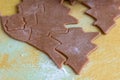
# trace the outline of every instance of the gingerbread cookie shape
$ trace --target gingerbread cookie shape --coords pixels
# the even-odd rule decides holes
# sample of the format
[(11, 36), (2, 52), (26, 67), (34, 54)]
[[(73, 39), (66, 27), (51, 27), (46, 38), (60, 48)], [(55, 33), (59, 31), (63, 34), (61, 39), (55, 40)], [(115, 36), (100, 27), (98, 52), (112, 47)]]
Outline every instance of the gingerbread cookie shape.
[(84, 4), (88, 7), (90, 8), (86, 13), (90, 15), (91, 16), (96, 19), (96, 22), (93, 24), (96, 25), (106, 34), (108, 33), (111, 28), (115, 25), (115, 19), (119, 17), (120, 15), (120, 8), (119, 10), (120, 4), (120, 0), (108, 0), (110, 1), (106, 0), (84, 0), (83, 3)]
[(63, 33), (57, 34), (56, 33), (51, 36), (62, 44), (60, 45), (55, 49), (60, 52), (67, 57), (67, 61), (64, 63), (70, 66), (77, 74), (79, 74), (82, 68), (87, 61), (88, 61), (87, 56), (89, 53), (96, 49), (96, 45), (91, 42), (91, 41), (95, 39), (99, 34), (98, 32), (82, 32), (84, 31), (80, 28), (70, 28), (67, 33)]

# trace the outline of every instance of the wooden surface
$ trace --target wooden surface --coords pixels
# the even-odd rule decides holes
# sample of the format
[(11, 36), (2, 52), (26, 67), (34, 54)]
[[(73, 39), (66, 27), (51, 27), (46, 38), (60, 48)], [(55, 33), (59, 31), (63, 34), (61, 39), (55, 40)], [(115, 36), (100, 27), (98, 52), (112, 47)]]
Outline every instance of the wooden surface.
[[(112, 29), (108, 35), (101, 35), (98, 39), (93, 42), (98, 45), (98, 49), (89, 55), (89, 63), (85, 66), (81, 72), (81, 75), (75, 75), (71, 69), (67, 66), (64, 66), (61, 70), (57, 68), (51, 60), (43, 53), (37, 50), (31, 46), (21, 42), (15, 40), (6, 35), (2, 29), (2, 27), (0, 27), (0, 80), (120, 80), (120, 17), (117, 21), (116, 19), (116, 26)], [(67, 5), (66, 3), (64, 4), (71, 8), (71, 10), (72, 10), (70, 14), (77, 18), (79, 20), (79, 24), (73, 25), (69, 25), (65, 27), (82, 27), (85, 31), (90, 32), (100, 31), (94, 26), (92, 24), (94, 21), (94, 19), (84, 13), (84, 12), (89, 9), (80, 4), (77, 4), (73, 6)], [(12, 15), (16, 13), (16, 5), (20, 3), (20, 0), (0, 0), (0, 14), (4, 15), (4, 16), (8, 15)]]

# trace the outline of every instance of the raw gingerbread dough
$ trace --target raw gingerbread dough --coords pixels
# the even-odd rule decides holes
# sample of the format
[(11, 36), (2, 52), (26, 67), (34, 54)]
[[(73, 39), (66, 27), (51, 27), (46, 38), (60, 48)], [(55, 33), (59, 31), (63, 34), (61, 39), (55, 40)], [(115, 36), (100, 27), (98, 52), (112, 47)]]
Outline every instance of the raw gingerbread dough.
[(119, 17), (120, 15), (120, 8), (119, 10), (120, 4), (120, 0), (84, 0), (83, 3), (91, 9), (87, 11), (87, 15), (88, 14), (96, 19), (96, 22), (93, 24), (96, 25), (105, 33), (108, 33), (110, 29), (114, 26), (115, 22), (115, 19)]
[(49, 55), (52, 60), (56, 63), (59, 68), (61, 68), (63, 63), (65, 62), (65, 58), (58, 52), (55, 51), (55, 47), (60, 43), (54, 40), (50, 37), (50, 32), (66, 32), (67, 28), (65, 28), (64, 24), (70, 24), (77, 23), (77, 20), (71, 16), (69, 14), (70, 9), (67, 8), (58, 2), (60, 2), (60, 0), (23, 0), (23, 1), (19, 6), (19, 13), (12, 16), (10, 16), (2, 17), (2, 23), (4, 30), (7, 34), (15, 39), (26, 42), (42, 51)]
[(60, 52), (67, 57), (67, 61), (65, 63), (69, 65), (72, 69), (73, 68), (76, 73), (79, 74), (82, 68), (87, 61), (88, 61), (87, 56), (90, 52), (96, 49), (96, 44), (95, 46), (92, 42), (91, 44), (91, 41), (96, 38), (99, 34), (98, 32), (82, 32), (84, 31), (80, 28), (70, 28), (67, 33), (62, 33), (58, 34), (60, 33), (56, 34), (58, 33), (52, 35), (52, 37), (59, 41), (62, 44), (55, 49)]

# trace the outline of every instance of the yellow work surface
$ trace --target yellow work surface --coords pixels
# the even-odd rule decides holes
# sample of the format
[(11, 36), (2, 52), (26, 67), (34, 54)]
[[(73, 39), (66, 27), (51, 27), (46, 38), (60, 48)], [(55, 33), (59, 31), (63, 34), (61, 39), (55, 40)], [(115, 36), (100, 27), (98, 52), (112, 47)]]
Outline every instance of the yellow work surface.
[[(58, 69), (54, 63), (43, 53), (38, 50), (27, 44), (13, 39), (8, 36), (7, 35), (2, 29), (2, 26), (0, 26), (0, 80), (120, 80), (120, 19), (119, 19), (117, 20), (116, 21), (116, 26), (106, 35), (101, 34), (99, 38), (97, 38), (94, 42), (98, 47), (98, 49), (90, 54), (88, 57), (89, 58), (89, 62), (82, 70), (80, 75), (76, 75), (68, 66), (64, 65), (65, 66), (61, 69)], [(79, 20), (79, 23), (74, 25), (69, 25), (65, 27), (81, 27), (87, 32), (93, 32), (98, 31), (101, 33), (97, 27), (92, 25), (94, 21), (95, 20), (91, 17), (83, 13), (89, 9), (83, 5), (78, 3), (75, 5), (71, 6), (65, 3), (65, 5), (71, 8), (71, 12), (70, 14), (75, 17)], [(0, 0), (0, 14), (5, 16), (10, 15), (16, 14), (17, 10), (16, 5), (20, 3), (20, 0)]]

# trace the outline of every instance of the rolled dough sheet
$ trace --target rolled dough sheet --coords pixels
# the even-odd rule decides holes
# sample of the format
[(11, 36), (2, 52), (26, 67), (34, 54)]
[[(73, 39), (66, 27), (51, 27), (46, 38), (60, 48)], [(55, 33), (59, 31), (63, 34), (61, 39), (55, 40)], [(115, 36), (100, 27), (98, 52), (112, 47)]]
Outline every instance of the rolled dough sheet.
[[(61, 70), (56, 67), (56, 66), (46, 55), (27, 44), (17, 41), (7, 36), (2, 29), (1, 25), (0, 28), (0, 80), (119, 80), (120, 78), (120, 51), (119, 53), (120, 47), (120, 36), (119, 38), (120, 32), (120, 19), (117, 19), (116, 21), (117, 25), (112, 29), (108, 35), (101, 35), (94, 43), (98, 45), (98, 49), (94, 52), (89, 55), (89, 62), (82, 70), (80, 75), (75, 75), (73, 71), (67, 66), (64, 66)], [(83, 13), (89, 9), (80, 4), (77, 4), (73, 6), (71, 6), (67, 4), (64, 4), (72, 9), (71, 14), (72, 15), (78, 19), (79, 19), (79, 24), (73, 25), (68, 25), (65, 27), (78, 27), (82, 26), (84, 30), (88, 32), (92, 32), (99, 31), (96, 27), (91, 24), (95, 21), (92, 18), (85, 14)], [(0, 0), (0, 14), (5, 15), (12, 15), (16, 13), (16, 5), (20, 3), (20, 0)]]

